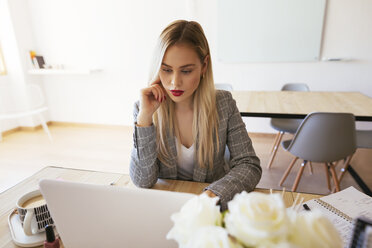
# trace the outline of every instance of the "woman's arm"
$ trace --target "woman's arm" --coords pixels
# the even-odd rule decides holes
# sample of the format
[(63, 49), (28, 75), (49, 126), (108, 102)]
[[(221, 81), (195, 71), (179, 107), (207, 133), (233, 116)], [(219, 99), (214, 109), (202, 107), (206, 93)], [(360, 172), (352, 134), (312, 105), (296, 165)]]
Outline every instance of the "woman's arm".
[(140, 94), (140, 103), (135, 103), (134, 110), (134, 121), (133, 148), (131, 153), (130, 170), (130, 176), (135, 185), (139, 187), (150, 188), (156, 183), (159, 172), (159, 162), (157, 158), (156, 130), (152, 122), (153, 115), (165, 98), (165, 92), (158, 75), (152, 83), (151, 82), (150, 87), (141, 89)]
[(261, 178), (262, 170), (260, 166), (260, 160), (256, 155), (251, 140), (248, 135), (245, 125), (241, 117), (235, 101), (229, 92), (224, 95), (227, 99), (226, 105), (229, 106), (228, 111), (227, 138), (226, 143), (229, 149), (231, 158), (230, 163), (230, 171), (225, 176), (209, 185), (206, 189), (211, 191), (220, 197), (222, 210), (227, 208), (227, 202), (231, 200), (235, 194), (244, 191), (250, 192), (255, 188)]
[(155, 126), (153, 125), (143, 127), (137, 126), (137, 119), (139, 111), (139, 104), (140, 103), (136, 102), (134, 108), (134, 121), (135, 121), (133, 137), (133, 148), (131, 153), (130, 168), (130, 176), (134, 184), (139, 187), (149, 188), (153, 186), (156, 182), (158, 177), (159, 172), (159, 168), (157, 156), (156, 137), (156, 133)]

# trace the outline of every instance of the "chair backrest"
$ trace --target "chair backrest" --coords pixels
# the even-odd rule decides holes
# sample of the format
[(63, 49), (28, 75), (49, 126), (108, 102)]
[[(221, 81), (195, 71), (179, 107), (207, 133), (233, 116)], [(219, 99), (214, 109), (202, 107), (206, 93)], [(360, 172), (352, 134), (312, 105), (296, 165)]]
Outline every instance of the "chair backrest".
[(215, 84), (215, 88), (217, 89), (231, 91), (233, 90), (233, 88), (231, 84), (226, 84), (220, 83), (222, 84), (218, 83), (220, 84)]
[[(275, 118), (271, 118), (270, 121), (271, 126), (278, 130), (284, 130), (288, 131), (288, 124), (290, 127), (291, 130), (293, 125), (298, 125), (299, 120), (297, 119), (285, 119)], [(281, 91), (310, 91), (310, 90), (307, 84), (301, 83), (288, 83), (284, 85), (283, 85), (281, 89)]]
[(15, 105), (14, 104), (14, 100), (10, 91), (7, 84), (0, 84), (0, 115), (9, 111), (9, 106)]
[(45, 102), (43, 93), (39, 85), (35, 84), (27, 84), (22, 92), (16, 88), (9, 90), (5, 91), (0, 89), (0, 114), (9, 114), (23, 112), (36, 109), (45, 106)]
[(41, 107), (45, 105), (45, 102), (43, 93), (39, 85), (35, 84), (28, 84), (27, 87), (27, 94), (29, 106), (30, 109), (33, 109)]
[(310, 91), (310, 90), (307, 84), (301, 83), (288, 83), (284, 85), (283, 85), (281, 89), (283, 91)]
[(355, 118), (353, 114), (345, 113), (336, 113), (314, 112), (308, 115), (301, 124), (287, 150), (296, 156), (302, 159), (314, 162), (331, 162), (340, 160), (354, 153), (356, 148)]

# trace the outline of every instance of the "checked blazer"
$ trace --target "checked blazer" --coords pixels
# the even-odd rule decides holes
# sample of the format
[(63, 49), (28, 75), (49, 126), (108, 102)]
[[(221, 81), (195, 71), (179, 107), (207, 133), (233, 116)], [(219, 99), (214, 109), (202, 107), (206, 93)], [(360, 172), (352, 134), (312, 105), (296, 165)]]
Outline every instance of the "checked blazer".
[[(210, 190), (220, 198), (221, 210), (227, 209), (227, 202), (231, 200), (235, 194), (245, 190), (249, 192), (253, 190), (260, 180), (262, 172), (259, 159), (256, 155), (250, 139), (235, 102), (230, 92), (221, 90), (216, 90), (216, 105), (218, 112), (219, 126), (218, 130), (219, 136), (219, 149), (214, 152), (214, 163), (212, 168), (202, 168), (197, 164), (194, 165), (193, 181), (200, 182), (206, 182), (211, 184), (204, 190)], [(134, 145), (131, 153), (130, 170), (130, 175), (132, 180), (137, 187), (150, 188), (156, 183), (158, 178), (173, 179), (177, 179), (177, 153), (175, 137), (167, 136), (170, 156), (167, 162), (170, 166), (166, 166), (157, 159), (156, 133), (156, 129), (154, 125), (147, 127), (139, 127), (134, 125), (133, 141)], [(139, 102), (136, 102), (134, 108), (134, 122), (136, 123), (139, 110)], [(227, 164), (224, 159), (224, 155), (226, 147), (230, 150), (230, 162)], [(198, 143), (195, 148), (198, 149)]]

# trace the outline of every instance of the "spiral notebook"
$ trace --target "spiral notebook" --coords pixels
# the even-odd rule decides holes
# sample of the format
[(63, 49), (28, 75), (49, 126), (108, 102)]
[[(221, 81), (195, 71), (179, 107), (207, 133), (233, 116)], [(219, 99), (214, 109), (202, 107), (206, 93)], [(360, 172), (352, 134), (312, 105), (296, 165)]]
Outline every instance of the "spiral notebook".
[(334, 225), (339, 232), (344, 242), (344, 246), (346, 246), (352, 233), (353, 227), (353, 219), (362, 216), (368, 219), (372, 220), (372, 197), (369, 196), (359, 191), (352, 186), (348, 188), (336, 193), (328, 195), (318, 199), (314, 199), (306, 202), (310, 209), (317, 209), (323, 213)]

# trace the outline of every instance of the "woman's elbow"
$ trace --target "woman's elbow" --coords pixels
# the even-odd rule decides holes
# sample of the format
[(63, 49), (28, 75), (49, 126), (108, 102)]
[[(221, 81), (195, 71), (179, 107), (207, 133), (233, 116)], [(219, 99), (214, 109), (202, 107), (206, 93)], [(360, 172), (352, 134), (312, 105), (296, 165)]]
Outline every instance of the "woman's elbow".
[(131, 180), (134, 184), (136, 186), (140, 188), (151, 188), (156, 184), (157, 180), (156, 178), (154, 179), (144, 178), (131, 171), (130, 172), (130, 176)]
[(262, 168), (260, 164), (260, 159), (256, 156), (252, 156), (254, 157), (251, 157), (249, 161), (247, 161), (251, 166), (254, 170), (256, 170), (259, 175), (260, 178), (262, 174)]
[(151, 188), (155, 185), (157, 180), (148, 181), (144, 180), (140, 180), (142, 181), (137, 181), (135, 182), (133, 181), (136, 186), (140, 188), (147, 188), (147, 189)]

